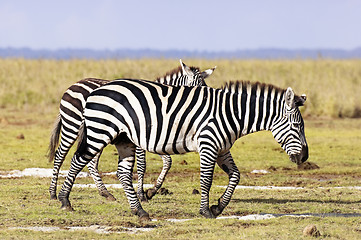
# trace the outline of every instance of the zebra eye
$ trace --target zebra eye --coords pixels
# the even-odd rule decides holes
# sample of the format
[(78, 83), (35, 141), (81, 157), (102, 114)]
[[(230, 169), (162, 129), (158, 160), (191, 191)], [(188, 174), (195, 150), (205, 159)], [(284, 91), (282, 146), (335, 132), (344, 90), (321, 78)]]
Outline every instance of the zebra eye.
[(293, 125), (294, 127), (299, 129), (300, 128), (300, 124), (298, 123), (293, 123)]

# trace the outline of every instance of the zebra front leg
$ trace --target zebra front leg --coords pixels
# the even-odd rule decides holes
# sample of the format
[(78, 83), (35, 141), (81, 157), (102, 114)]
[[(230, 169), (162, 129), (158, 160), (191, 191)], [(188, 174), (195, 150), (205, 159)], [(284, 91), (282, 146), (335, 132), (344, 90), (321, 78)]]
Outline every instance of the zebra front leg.
[(62, 203), (61, 209), (68, 210), (72, 211), (73, 209), (71, 206), (69, 199), (70, 192), (71, 190), (77, 175), (85, 166), (85, 165), (89, 163), (90, 159), (87, 159), (82, 156), (80, 156), (76, 154), (72, 157), (70, 169), (66, 178), (66, 179), (63, 184), (58, 196), (59, 201)]
[(209, 208), (209, 193), (212, 183), (215, 164), (218, 155), (216, 151), (216, 150), (209, 146), (205, 147), (204, 146), (200, 152), (200, 177), (201, 197), (200, 214), (207, 218), (215, 218), (215, 216)]
[(92, 176), (93, 179), (98, 190), (100, 196), (104, 197), (108, 200), (113, 201), (117, 200), (116, 199), (107, 189), (104, 184), (100, 176), (98, 168), (99, 159), (102, 152), (101, 152), (89, 162), (87, 166), (91, 176)]
[(140, 201), (145, 202), (147, 201), (147, 198), (145, 194), (143, 186), (144, 184), (144, 177), (146, 170), (146, 165), (145, 150), (142, 149), (138, 147), (136, 147), (135, 154), (136, 152), (137, 166), (138, 184), (137, 193), (140, 200)]
[(122, 185), (130, 206), (132, 213), (138, 216), (142, 220), (150, 220), (149, 215), (146, 211), (144, 211), (133, 187), (132, 182), (133, 169), (135, 160), (135, 145), (132, 143), (124, 142), (120, 142), (115, 145), (118, 151), (119, 157), (118, 165), (117, 176), (120, 181)]
[(234, 191), (236, 186), (238, 185), (240, 178), (240, 173), (236, 165), (235, 164), (230, 152), (229, 151), (224, 154), (218, 157), (217, 162), (217, 163), (221, 168), (223, 170), (228, 174), (229, 178), (229, 183), (225, 191), (222, 196), (218, 199), (218, 205), (212, 205), (211, 207), (211, 211), (213, 215), (217, 217), (217, 216), (221, 214), (224, 209), (229, 203)]
[(149, 201), (158, 191), (161, 187), (169, 170), (170, 170), (172, 164), (172, 160), (170, 156), (168, 155), (161, 155), (161, 157), (163, 161), (163, 167), (161, 172), (154, 187), (146, 191), (146, 196)]

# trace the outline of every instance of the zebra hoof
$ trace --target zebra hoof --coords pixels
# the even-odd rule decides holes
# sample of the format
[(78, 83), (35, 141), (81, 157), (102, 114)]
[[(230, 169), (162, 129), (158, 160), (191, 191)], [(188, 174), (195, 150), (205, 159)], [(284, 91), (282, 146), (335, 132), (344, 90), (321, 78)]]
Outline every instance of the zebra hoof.
[(138, 210), (132, 210), (132, 212), (133, 214), (138, 216), (140, 221), (149, 221), (151, 220), (148, 213), (142, 209)]
[(60, 200), (62, 204), (61, 209), (65, 211), (74, 211), (74, 210), (71, 205), (68, 199), (58, 199)]
[(74, 211), (74, 210), (70, 204), (68, 205), (64, 205), (64, 203), (61, 207), (62, 210), (72, 212), (70, 211)]
[(104, 197), (105, 198), (109, 201), (116, 201), (116, 199), (111, 193), (107, 192), (99, 192), (100, 196)]
[(212, 205), (210, 209), (210, 210), (215, 217), (219, 216), (222, 212), (223, 210), (224, 209), (220, 209), (219, 205)]
[(67, 206), (65, 207), (61, 207), (62, 210), (70, 212), (74, 211), (74, 210), (71, 206)]
[(105, 198), (108, 200), (111, 201), (116, 201), (116, 198), (111, 194)]
[(206, 210), (200, 210), (200, 214), (206, 218), (211, 218), (209, 219), (213, 218), (216, 218), (213, 214), (209, 209), (204, 209)]
[(142, 222), (146, 221), (150, 221), (151, 220), (148, 213), (143, 210), (140, 210), (137, 215), (139, 216), (139, 220)]
[(53, 200), (57, 200), (57, 198), (56, 194), (50, 194), (50, 199)]
[(147, 200), (151, 200), (154, 195), (156, 194), (156, 191), (153, 187), (152, 189), (147, 189), (146, 191), (146, 195), (145, 193)]

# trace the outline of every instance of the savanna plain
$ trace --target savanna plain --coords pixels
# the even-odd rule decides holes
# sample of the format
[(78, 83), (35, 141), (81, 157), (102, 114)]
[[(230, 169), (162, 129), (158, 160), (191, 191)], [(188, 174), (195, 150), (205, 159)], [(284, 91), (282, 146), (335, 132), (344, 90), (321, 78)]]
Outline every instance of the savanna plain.
[[(53, 165), (46, 156), (50, 133), (57, 115), (61, 96), (70, 85), (84, 78), (93, 77), (106, 79), (127, 78), (154, 79), (179, 66), (179, 59), (103, 60), (46, 60), (0, 59), (0, 239), (307, 239), (315, 237), (302, 235), (304, 228), (312, 223), (317, 226), (320, 239), (361, 239), (361, 60), (219, 60), (183, 59), (186, 64), (208, 69), (216, 65), (218, 69), (205, 81), (209, 86), (217, 88), (232, 80), (246, 80), (270, 83), (282, 88), (292, 87), (297, 94), (305, 93), (308, 97), (305, 106), (300, 108), (304, 117), (306, 137), (309, 145), (309, 158), (304, 168), (299, 168), (289, 160), (287, 155), (275, 141), (270, 132), (260, 132), (243, 137), (237, 141), (230, 151), (242, 175), (239, 185), (244, 186), (236, 190), (230, 203), (220, 216), (229, 218), (204, 219), (199, 214), (200, 195), (194, 190), (200, 190), (199, 177), (199, 156), (195, 153), (173, 156), (173, 165), (163, 185), (165, 189), (142, 206), (154, 221), (140, 222), (137, 217), (132, 215), (123, 190), (115, 188), (108, 188), (118, 200), (110, 202), (100, 196), (95, 188), (73, 188), (70, 198), (75, 211), (69, 212), (60, 209), (60, 202), (51, 200), (48, 192), (50, 177), (25, 176), (21, 177), (5, 177), (10, 171), (32, 168), (52, 169)], [(119, 184), (116, 175), (108, 174), (117, 170), (117, 158), (114, 146), (107, 146), (101, 158), (99, 168), (105, 184)], [(224, 190), (221, 186), (228, 184), (228, 176), (216, 165), (209, 203), (214, 205)], [(162, 166), (162, 160), (154, 154), (147, 154), (147, 169), (145, 183), (155, 183)], [(75, 149), (71, 149), (61, 170), (68, 170)], [(76, 179), (76, 184), (90, 184), (94, 181), (89, 176)], [(271, 186), (288, 188), (250, 188), (253, 186)], [(259, 220), (244, 216), (272, 216)], [(65, 178), (61, 177), (58, 184), (58, 190)], [(135, 173), (134, 184), (138, 180)]]

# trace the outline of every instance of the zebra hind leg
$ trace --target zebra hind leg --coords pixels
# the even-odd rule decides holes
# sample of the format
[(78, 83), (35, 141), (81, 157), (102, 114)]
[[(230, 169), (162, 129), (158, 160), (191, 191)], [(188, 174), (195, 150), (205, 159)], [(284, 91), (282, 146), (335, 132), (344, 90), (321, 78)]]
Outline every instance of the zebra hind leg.
[(116, 201), (116, 199), (108, 190), (105, 186), (100, 176), (98, 168), (99, 159), (102, 152), (101, 152), (89, 162), (87, 166), (90, 173), (93, 179), (98, 190), (100, 196), (104, 197), (108, 200), (112, 201)]
[(130, 206), (132, 213), (138, 216), (142, 220), (146, 221), (150, 220), (149, 215), (142, 207), (140, 202), (134, 189), (132, 183), (132, 178), (135, 159), (135, 145), (129, 141), (123, 141), (126, 139), (121, 139), (124, 140), (119, 142), (115, 145), (118, 151), (119, 157), (118, 165), (117, 176), (120, 181), (122, 185)]
[(170, 156), (168, 155), (162, 155), (161, 157), (163, 161), (163, 168), (161, 174), (160, 174), (154, 187), (146, 191), (146, 196), (149, 201), (158, 191), (161, 187), (169, 170), (170, 170), (172, 164), (172, 160)]
[(52, 200), (56, 200), (57, 198), (56, 192), (59, 172), (62, 165), (69, 150), (75, 141), (75, 139), (70, 137), (69, 136), (68, 142), (64, 140), (62, 135), (61, 139), (60, 144), (58, 148), (55, 153), (54, 162), (53, 172), (52, 174), (53, 176), (50, 185), (49, 189), (50, 197)]
[(69, 200), (69, 196), (76, 177), (81, 170), (88, 164), (91, 159), (84, 158), (83, 156), (78, 156), (80, 155), (76, 154), (72, 157), (70, 169), (68, 174), (63, 184), (58, 196), (59, 201), (62, 203), (61, 208), (62, 209), (72, 211), (73, 209)]
[(212, 205), (210, 209), (213, 215), (216, 216), (220, 215), (223, 211), (224, 209), (229, 203), (234, 191), (236, 186), (238, 185), (240, 178), (240, 173), (229, 151), (228, 152), (221, 156), (217, 159), (217, 163), (221, 169), (227, 173), (229, 177), (229, 183), (225, 191), (222, 196), (218, 199), (218, 205)]

